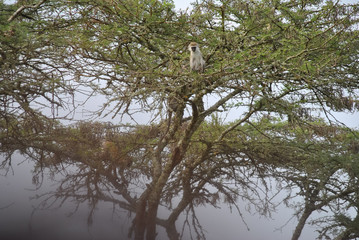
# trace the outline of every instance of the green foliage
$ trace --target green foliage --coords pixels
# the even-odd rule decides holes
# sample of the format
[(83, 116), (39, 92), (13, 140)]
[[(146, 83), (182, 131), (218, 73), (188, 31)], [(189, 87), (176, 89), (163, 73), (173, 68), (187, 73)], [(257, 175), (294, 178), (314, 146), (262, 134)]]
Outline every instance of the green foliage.
[(44, 116), (41, 110), (46, 106), (54, 113), (56, 108), (69, 107), (67, 98), (73, 94), (73, 90), (65, 79), (65, 75), (61, 70), (61, 65), (59, 62), (58, 52), (54, 52), (54, 42), (51, 42), (51, 36), (45, 37), (44, 29), (49, 25), (48, 19), (35, 11), (41, 6), (34, 5), (38, 1), (28, 1), (29, 5), (23, 6), (21, 1), (10, 5), (1, 3), (0, 30), (0, 94), (1, 100), (0, 115), (11, 124), (12, 118), (18, 118), (26, 122), (33, 119), (35, 125), (42, 121)]
[[(57, 132), (59, 139), (45, 138), (56, 144), (45, 144), (55, 155), (48, 154), (47, 164), (61, 160), (79, 162), (100, 170), (131, 174), (137, 170), (151, 181), (140, 197), (128, 202), (137, 206), (145, 205), (146, 222), (156, 224), (154, 216), (159, 204), (166, 204), (171, 208), (173, 196), (181, 196), (181, 202), (174, 214), (193, 204), (209, 203), (216, 206), (221, 194), (227, 202), (236, 205), (235, 200), (241, 195), (240, 190), (222, 185), (226, 180), (239, 185), (244, 192), (242, 197), (259, 196), (256, 182), (247, 183), (253, 176), (264, 179), (268, 176), (274, 178), (287, 189), (298, 188), (296, 195), (303, 198), (303, 212), (315, 211), (328, 207), (339, 216), (336, 220), (351, 232), (352, 225), (335, 206), (335, 201), (341, 201), (349, 207), (353, 202), (353, 194), (359, 172), (357, 165), (359, 151), (357, 130), (345, 128), (336, 123), (330, 115), (336, 111), (356, 112), (359, 106), (358, 23), (359, 4), (345, 6), (336, 1), (305, 0), (287, 1), (268, 0), (252, 1), (205, 0), (194, 3), (191, 11), (177, 12), (172, 1), (163, 0), (107, 1), (92, 0), (68, 1), (49, 0), (7, 5), (0, 3), (0, 86), (2, 126), (1, 139), (11, 145), (6, 137), (19, 140), (25, 136), (35, 141), (38, 149), (42, 140), (34, 135)], [(84, 122), (72, 127), (61, 127), (44, 117), (39, 106), (68, 107), (64, 96), (71, 96), (84, 88), (105, 96), (106, 101), (96, 113), (126, 116), (136, 119), (136, 113), (151, 113), (151, 125), (123, 126), (117, 132), (104, 124)], [(190, 41), (199, 42), (207, 66), (204, 73), (189, 72), (187, 47)], [(202, 188), (208, 184), (218, 191), (210, 194)], [(152, 229), (137, 232), (155, 235)], [(302, 226), (298, 226), (294, 235), (299, 237)], [(135, 227), (141, 227), (139, 222), (134, 221)], [(226, 113), (232, 117), (225, 121)]]

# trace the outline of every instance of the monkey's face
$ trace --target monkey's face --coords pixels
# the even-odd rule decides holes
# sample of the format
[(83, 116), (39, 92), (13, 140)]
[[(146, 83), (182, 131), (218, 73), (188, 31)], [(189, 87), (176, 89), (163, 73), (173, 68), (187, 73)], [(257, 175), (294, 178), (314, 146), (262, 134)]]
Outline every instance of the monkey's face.
[(196, 52), (198, 47), (198, 44), (194, 42), (191, 42), (188, 47), (189, 51), (194, 52)]

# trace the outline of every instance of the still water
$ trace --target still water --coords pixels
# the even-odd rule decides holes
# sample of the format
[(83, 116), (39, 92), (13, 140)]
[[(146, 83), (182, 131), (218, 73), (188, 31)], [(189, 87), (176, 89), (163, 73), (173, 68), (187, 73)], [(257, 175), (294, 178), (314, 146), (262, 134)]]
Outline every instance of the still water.
[[(30, 159), (16, 153), (12, 160), (11, 168), (1, 170), (0, 183), (0, 233), (1, 239), (110, 239), (128, 239), (128, 230), (134, 217), (129, 211), (122, 209), (110, 202), (100, 201), (96, 204), (91, 218), (92, 205), (89, 200), (82, 199), (80, 204), (70, 198), (63, 201), (55, 200), (54, 196), (59, 193), (59, 186), (66, 175), (77, 170), (77, 166), (67, 166), (55, 174), (45, 168), (38, 177), (34, 177), (34, 171), (35, 163)], [(290, 239), (293, 230), (296, 223), (295, 219), (284, 225), (292, 216), (293, 212), (283, 207), (279, 207), (277, 212), (269, 218), (262, 217), (252, 212), (248, 213), (245, 209), (245, 202), (238, 205), (243, 207), (242, 212), (246, 225), (235, 209), (231, 209), (224, 203), (217, 209), (207, 206), (197, 207), (197, 216), (203, 227), (206, 234), (206, 239), (214, 240), (219, 239), (230, 240), (241, 239), (245, 240), (282, 239)], [(300, 239), (315, 239), (314, 229), (307, 227), (303, 233)], [(157, 227), (158, 239), (168, 239), (166, 232), (162, 227)], [(177, 229), (182, 229), (186, 217), (182, 214), (176, 223)], [(167, 210), (159, 208), (159, 217), (168, 215)], [(181, 239), (191, 239), (190, 233), (186, 230)]]

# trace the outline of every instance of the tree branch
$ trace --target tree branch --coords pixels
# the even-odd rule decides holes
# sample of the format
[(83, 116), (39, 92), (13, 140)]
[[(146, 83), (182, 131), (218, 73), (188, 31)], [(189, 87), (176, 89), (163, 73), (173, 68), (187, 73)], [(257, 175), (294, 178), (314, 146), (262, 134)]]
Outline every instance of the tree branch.
[(28, 8), (35, 9), (39, 8), (41, 4), (42, 4), (47, 0), (43, 0), (38, 3), (33, 5), (24, 5), (17, 9), (12, 15), (12, 16), (9, 17), (8, 22), (10, 22), (14, 20), (24, 9), (30, 9)]

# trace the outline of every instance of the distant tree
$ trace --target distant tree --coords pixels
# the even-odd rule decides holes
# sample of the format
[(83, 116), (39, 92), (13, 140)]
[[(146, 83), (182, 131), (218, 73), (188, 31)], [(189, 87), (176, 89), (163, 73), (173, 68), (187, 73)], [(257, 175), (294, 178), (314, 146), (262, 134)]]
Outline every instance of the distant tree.
[[(142, 193), (138, 196), (126, 190), (119, 191), (136, 214), (132, 229), (136, 239), (156, 239), (156, 224), (165, 224), (172, 239), (178, 239), (175, 222), (180, 214), (187, 210), (192, 211), (193, 223), (198, 223), (193, 207), (197, 204), (208, 203), (216, 205), (221, 198), (238, 208), (236, 201), (240, 196), (252, 202), (262, 214), (270, 210), (269, 197), (262, 200), (257, 179), (275, 178), (284, 189), (294, 189), (288, 199), (295, 195), (303, 198), (298, 213), (299, 221), (292, 238), (297, 240), (312, 213), (327, 208), (336, 215), (332, 218), (344, 240), (356, 235), (350, 219), (346, 219), (335, 203), (340, 202), (355, 207), (358, 175), (355, 162), (358, 158), (358, 132), (342, 126), (335, 118), (335, 112), (354, 112), (358, 110), (359, 70), (358, 59), (359, 43), (357, 31), (359, 4), (343, 5), (336, 1), (301, 0), (295, 1), (264, 0), (260, 1), (204, 1), (193, 5), (193, 10), (176, 12), (171, 1), (148, 0), (134, 1), (104, 1), (88, 0), (64, 2), (62, 1), (38, 1), (35, 16), (41, 18), (33, 28), (42, 45), (26, 49), (43, 57), (29, 67), (38, 67), (40, 76), (32, 78), (36, 83), (50, 79), (52, 72), (64, 80), (70, 80), (106, 96), (108, 100), (98, 112), (103, 115), (128, 116), (135, 120), (137, 113), (150, 113), (150, 124), (120, 128), (119, 135), (95, 134), (94, 145), (73, 144), (83, 155), (69, 155), (69, 159), (80, 161), (92, 166), (99, 152), (105, 151), (98, 160), (107, 159), (105, 169), (128, 174), (139, 169), (148, 179), (148, 184), (142, 184)], [(189, 54), (186, 48), (192, 40), (199, 43), (206, 62), (205, 73), (189, 72)], [(173, 210), (168, 218), (162, 221), (157, 218), (158, 207), (162, 204)], [(197, 237), (204, 237), (200, 225), (196, 225)], [(272, 190), (263, 180), (264, 192)], [(83, 146), (92, 146), (93, 151), (84, 151)], [(25, 11), (22, 19), (21, 24), (27, 23)], [(323, 238), (328, 232), (325, 227), (321, 233)], [(106, 165), (116, 155), (114, 164)], [(215, 191), (205, 190), (211, 185)], [(101, 140), (109, 141), (103, 147)], [(175, 197), (181, 198), (175, 206)], [(60, 142), (59, 147), (68, 145)], [(46, 70), (50, 64), (51, 73)], [(231, 117), (226, 121), (226, 114)]]

